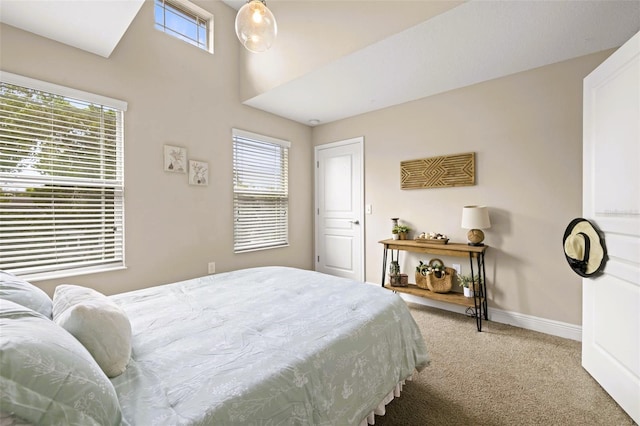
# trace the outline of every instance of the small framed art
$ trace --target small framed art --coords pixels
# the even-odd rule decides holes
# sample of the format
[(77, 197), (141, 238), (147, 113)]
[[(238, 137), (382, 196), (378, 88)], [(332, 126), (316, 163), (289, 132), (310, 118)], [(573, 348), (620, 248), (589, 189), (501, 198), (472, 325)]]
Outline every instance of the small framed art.
[(186, 165), (187, 157), (187, 152), (186, 148), (176, 146), (168, 145), (164, 145), (164, 170), (169, 172), (180, 173), (186, 173), (187, 169)]
[(189, 160), (189, 184), (194, 185), (198, 185), (202, 186), (204, 185), (208, 185), (208, 163), (194, 160)]

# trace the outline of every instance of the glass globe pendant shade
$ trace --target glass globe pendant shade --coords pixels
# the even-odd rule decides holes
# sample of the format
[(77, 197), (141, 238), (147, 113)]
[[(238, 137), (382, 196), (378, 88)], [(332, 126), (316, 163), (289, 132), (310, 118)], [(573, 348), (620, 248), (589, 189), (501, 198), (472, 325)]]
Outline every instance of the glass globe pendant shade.
[(261, 0), (251, 0), (239, 9), (235, 22), (235, 29), (238, 38), (245, 48), (252, 52), (263, 52), (269, 49), (275, 40), (277, 33), (277, 25), (273, 14), (266, 6), (265, 2)]

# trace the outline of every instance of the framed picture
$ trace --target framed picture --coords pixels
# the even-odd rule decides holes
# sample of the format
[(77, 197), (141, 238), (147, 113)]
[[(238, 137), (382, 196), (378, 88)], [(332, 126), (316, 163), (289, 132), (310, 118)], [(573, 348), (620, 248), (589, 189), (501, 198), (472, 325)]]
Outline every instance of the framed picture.
[(189, 160), (189, 184), (194, 185), (199, 185), (204, 186), (208, 185), (208, 163), (194, 160)]
[(187, 159), (187, 152), (186, 148), (178, 147), (179, 146), (164, 145), (164, 170), (169, 172), (180, 173), (186, 173), (187, 171), (186, 163)]

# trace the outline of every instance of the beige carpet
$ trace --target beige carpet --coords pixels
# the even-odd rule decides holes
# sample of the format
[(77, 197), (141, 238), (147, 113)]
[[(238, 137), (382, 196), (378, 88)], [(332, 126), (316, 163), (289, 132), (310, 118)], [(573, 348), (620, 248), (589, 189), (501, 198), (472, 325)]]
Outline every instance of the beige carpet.
[(419, 325), (425, 338), (431, 359), (431, 365), (414, 377), (414, 381), (407, 383), (401, 396), (387, 405), (387, 415), (376, 418), (376, 426), (472, 425), (634, 425), (632, 420), (581, 366), (581, 343), (574, 341), (493, 322), (483, 322), (483, 332), (477, 333), (474, 319), (463, 315), (426, 307), (411, 306), (411, 312)]

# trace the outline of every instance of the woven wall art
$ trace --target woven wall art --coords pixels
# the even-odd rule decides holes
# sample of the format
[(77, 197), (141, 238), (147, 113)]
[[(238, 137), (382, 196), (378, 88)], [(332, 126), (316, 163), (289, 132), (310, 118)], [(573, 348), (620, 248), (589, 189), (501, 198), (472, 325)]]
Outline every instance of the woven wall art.
[(401, 189), (415, 189), (434, 188), (475, 185), (475, 152), (459, 154), (404, 161), (401, 162)]

